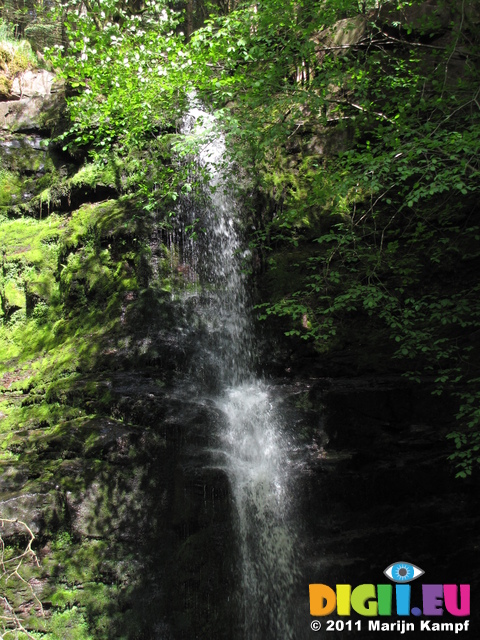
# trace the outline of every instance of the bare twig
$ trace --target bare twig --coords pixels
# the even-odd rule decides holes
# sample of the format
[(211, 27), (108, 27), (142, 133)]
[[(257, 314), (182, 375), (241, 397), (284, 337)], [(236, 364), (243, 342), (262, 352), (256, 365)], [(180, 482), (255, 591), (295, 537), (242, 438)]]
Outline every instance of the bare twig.
[[(5, 558), (5, 544), (3, 538), (0, 533), (0, 577), (6, 584), (11, 580), (18, 580), (27, 588), (31, 595), (33, 602), (36, 603), (42, 616), (44, 616), (44, 612), (42, 604), (34, 591), (32, 585), (21, 575), (21, 567), (26, 560), (32, 562), (39, 567), (38, 557), (32, 547), (35, 537), (34, 533), (26, 523), (18, 519), (0, 518), (0, 527), (3, 529), (7, 524), (19, 526), (24, 534), (28, 535), (28, 541), (26, 546), (20, 554), (10, 558)], [(0, 623), (3, 633), (0, 638), (5, 638), (15, 633), (17, 637), (19, 631), (23, 633), (31, 640), (36, 640), (25, 628), (5, 594), (0, 594), (0, 600), (4, 613), (0, 618)]]
[(352, 107), (363, 112), (368, 113), (375, 115), (384, 120), (392, 124), (396, 122), (381, 112), (377, 111), (370, 110), (355, 103), (348, 100), (330, 100), (330, 102), (341, 105), (347, 105)]

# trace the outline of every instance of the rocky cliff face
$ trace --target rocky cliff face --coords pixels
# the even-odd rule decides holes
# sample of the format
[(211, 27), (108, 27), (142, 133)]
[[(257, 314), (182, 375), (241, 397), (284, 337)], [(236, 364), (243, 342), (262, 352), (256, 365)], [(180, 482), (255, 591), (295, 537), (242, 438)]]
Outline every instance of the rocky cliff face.
[[(217, 418), (214, 408), (181, 394), (179, 380), (189, 375), (196, 337), (187, 331), (192, 298), (182, 293), (187, 284), (173, 246), (170, 251), (159, 236), (157, 216), (139, 217), (135, 198), (120, 196), (109, 166), (103, 171), (79, 165), (48, 143), (51, 124), (57, 125), (61, 104), (51, 102), (51, 74), (39, 73), (43, 95), (27, 73), (20, 80), (24, 97), (1, 103), (5, 132), (1, 145), (3, 165), (1, 298), (2, 302), (1, 453), (0, 510), (3, 519), (24, 521), (34, 534), (39, 567), (30, 562), (23, 567), (24, 584), (13, 578), (3, 587), (19, 623), (53, 638), (149, 638), (192, 637), (192, 628), (201, 628), (204, 636), (227, 635), (234, 611), (229, 599), (234, 575), (230, 509), (225, 477), (203, 466), (195, 451), (204, 441), (208, 425)], [(23, 547), (25, 528), (6, 522), (3, 531), (7, 555)], [(45, 118), (47, 106), (56, 108), (52, 122)], [(180, 290), (174, 300), (171, 291), (173, 281)]]

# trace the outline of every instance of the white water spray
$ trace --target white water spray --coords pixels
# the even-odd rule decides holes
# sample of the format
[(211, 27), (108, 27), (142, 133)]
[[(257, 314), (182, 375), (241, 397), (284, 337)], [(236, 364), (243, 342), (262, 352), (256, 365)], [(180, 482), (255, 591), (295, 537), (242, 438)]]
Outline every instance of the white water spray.
[(296, 578), (294, 554), (295, 538), (289, 519), (289, 463), (285, 437), (280, 420), (265, 385), (252, 374), (252, 331), (249, 317), (244, 277), (241, 268), (242, 245), (236, 227), (235, 199), (229, 197), (222, 180), (226, 170), (219, 165), (225, 162), (225, 145), (222, 136), (212, 133), (215, 129), (215, 120), (195, 106), (187, 115), (185, 129), (189, 134), (209, 138), (201, 147), (199, 154), (201, 165), (210, 172), (210, 203), (201, 214), (205, 240), (202, 247), (203, 285), (209, 301), (202, 307), (207, 338), (197, 359), (201, 375), (216, 377), (218, 390), (215, 402), (224, 417), (223, 425), (218, 434), (218, 447), (212, 452), (215, 465), (225, 470), (229, 480), (236, 513), (236, 527), (241, 568), (241, 605), (243, 613), (243, 640), (289, 640), (294, 638), (293, 625), (290, 619), (292, 593)]

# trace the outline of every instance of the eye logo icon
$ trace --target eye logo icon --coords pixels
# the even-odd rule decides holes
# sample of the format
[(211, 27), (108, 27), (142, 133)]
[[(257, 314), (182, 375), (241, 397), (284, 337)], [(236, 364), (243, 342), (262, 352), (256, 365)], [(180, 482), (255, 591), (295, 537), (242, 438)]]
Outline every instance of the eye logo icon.
[(415, 565), (408, 562), (403, 562), (399, 561), (392, 564), (383, 571), (386, 577), (397, 583), (407, 583), (412, 581), (424, 574), (424, 571)]

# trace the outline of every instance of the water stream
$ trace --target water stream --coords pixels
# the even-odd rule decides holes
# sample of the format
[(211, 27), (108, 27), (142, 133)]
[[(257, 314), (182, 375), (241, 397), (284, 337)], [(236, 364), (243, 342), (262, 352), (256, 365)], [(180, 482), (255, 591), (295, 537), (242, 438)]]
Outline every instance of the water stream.
[(290, 464), (284, 427), (266, 384), (253, 374), (252, 328), (242, 263), (245, 254), (237, 227), (236, 202), (224, 184), (224, 177), (231, 169), (226, 161), (224, 139), (215, 130), (215, 121), (198, 107), (192, 107), (185, 120), (184, 133), (205, 138), (198, 153), (201, 167), (210, 173), (207, 203), (190, 212), (191, 217), (199, 220), (203, 230), (197, 251), (203, 301), (199, 308), (205, 330), (195, 360), (196, 374), (204, 385), (214, 389), (214, 402), (223, 419), (216, 435), (216, 445), (211, 449), (212, 465), (224, 470), (229, 480), (236, 519), (235, 526), (241, 578), (239, 589), (242, 628), (240, 637), (246, 640), (288, 640), (294, 637), (291, 600), (296, 579), (295, 558), (295, 535), (289, 511), (291, 502), (289, 472)]

